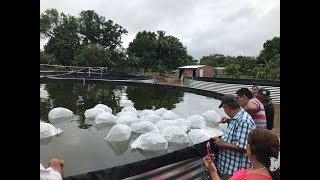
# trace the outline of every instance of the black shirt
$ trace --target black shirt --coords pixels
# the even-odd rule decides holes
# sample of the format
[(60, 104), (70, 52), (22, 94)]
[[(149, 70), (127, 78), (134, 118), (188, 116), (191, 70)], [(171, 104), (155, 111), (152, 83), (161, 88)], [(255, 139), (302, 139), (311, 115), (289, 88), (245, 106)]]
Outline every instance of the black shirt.
[(267, 124), (267, 128), (268, 130), (272, 130), (274, 122), (274, 105), (271, 103), (264, 105), (266, 118)]

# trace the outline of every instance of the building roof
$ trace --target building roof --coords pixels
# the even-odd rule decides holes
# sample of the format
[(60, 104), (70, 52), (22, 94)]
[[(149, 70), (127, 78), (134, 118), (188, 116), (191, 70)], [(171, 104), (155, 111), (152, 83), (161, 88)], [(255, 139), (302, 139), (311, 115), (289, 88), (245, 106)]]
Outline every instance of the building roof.
[(215, 67), (215, 69), (220, 70), (224, 70), (226, 68), (224, 67)]
[(190, 65), (186, 66), (178, 67), (180, 69), (195, 69), (206, 66), (204, 65)]

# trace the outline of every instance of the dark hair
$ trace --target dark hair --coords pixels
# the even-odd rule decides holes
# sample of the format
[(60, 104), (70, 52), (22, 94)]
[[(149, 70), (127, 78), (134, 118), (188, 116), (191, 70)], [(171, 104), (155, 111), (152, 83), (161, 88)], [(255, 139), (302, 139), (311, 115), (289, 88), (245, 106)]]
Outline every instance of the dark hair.
[(257, 87), (258, 89), (260, 88), (256, 85), (254, 85), (250, 88)]
[(234, 103), (230, 104), (226, 104), (226, 106), (227, 106), (234, 110), (235, 109), (239, 109), (240, 107), (241, 106), (237, 103)]
[(272, 172), (269, 170), (270, 166), (270, 157), (278, 158), (278, 156), (280, 149), (280, 143), (278, 137), (270, 131), (266, 129), (262, 128), (256, 128), (249, 133), (248, 138), (248, 143), (250, 147), (251, 151), (251, 152), (257, 160), (265, 165), (274, 180), (276, 180), (280, 179), (279, 169), (275, 170), (277, 171)]
[(236, 91), (236, 94), (242, 97), (244, 95), (250, 99), (253, 98), (253, 94), (251, 92), (248, 88), (240, 88), (240, 89)]

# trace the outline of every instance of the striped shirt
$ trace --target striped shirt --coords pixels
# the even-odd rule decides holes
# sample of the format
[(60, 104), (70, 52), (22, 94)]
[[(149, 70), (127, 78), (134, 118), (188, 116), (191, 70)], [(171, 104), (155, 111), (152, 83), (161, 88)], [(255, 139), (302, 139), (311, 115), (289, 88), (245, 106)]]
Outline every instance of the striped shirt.
[(253, 114), (252, 113), (252, 117), (255, 123), (257, 128), (266, 128), (266, 119), (265, 110), (263, 105), (258, 99), (254, 98), (250, 99), (248, 103), (252, 103), (256, 105), (257, 105), (257, 106), (259, 110), (259, 111)]
[[(256, 127), (254, 122), (252, 118), (245, 110), (241, 108), (241, 109), (232, 119), (229, 123), (227, 129), (221, 138), (224, 142), (234, 144), (240, 148), (246, 149), (247, 139), (248, 133)], [(217, 158), (217, 168), (222, 174), (226, 174), (231, 175), (238, 170), (247, 168), (251, 165), (246, 155), (242, 153), (226, 149), (220, 148)]]

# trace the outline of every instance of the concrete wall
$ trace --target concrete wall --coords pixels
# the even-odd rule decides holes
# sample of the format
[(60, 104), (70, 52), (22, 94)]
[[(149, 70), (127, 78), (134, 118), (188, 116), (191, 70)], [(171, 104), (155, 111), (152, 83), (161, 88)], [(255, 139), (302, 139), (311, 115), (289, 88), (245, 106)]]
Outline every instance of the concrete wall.
[[(213, 77), (215, 73), (214, 72), (214, 68), (209, 66), (206, 66), (198, 68), (196, 70), (196, 76), (194, 77), (200, 77), (200, 69), (203, 69), (203, 77)], [(185, 76), (183, 77), (191, 77), (189, 78), (193, 77), (193, 69), (183, 69), (183, 73), (181, 73)]]

